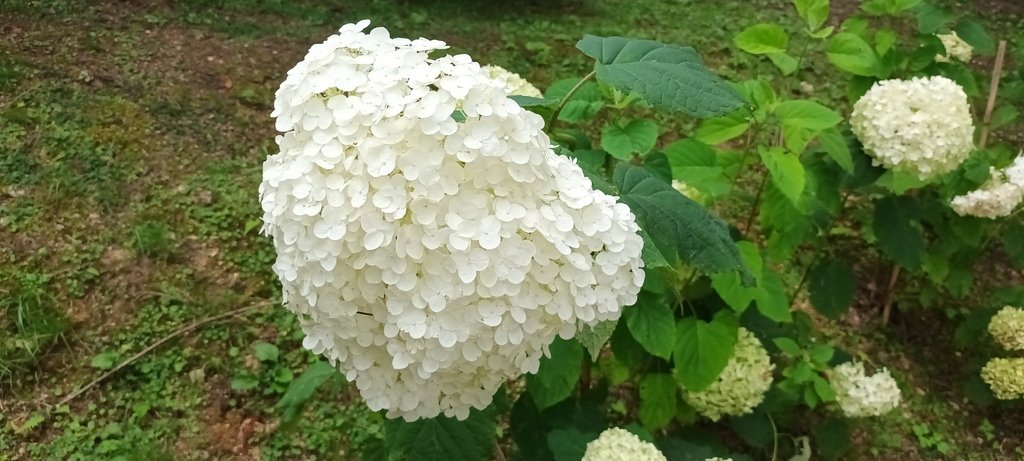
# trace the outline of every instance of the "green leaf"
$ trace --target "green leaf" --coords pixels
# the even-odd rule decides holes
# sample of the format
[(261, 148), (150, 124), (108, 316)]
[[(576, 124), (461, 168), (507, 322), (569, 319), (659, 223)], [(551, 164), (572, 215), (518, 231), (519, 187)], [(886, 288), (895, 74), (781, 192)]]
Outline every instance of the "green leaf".
[(639, 232), (644, 241), (644, 246), (642, 250), (641, 255), (644, 265), (645, 271), (650, 271), (656, 269), (667, 269), (671, 270), (672, 266), (667, 259), (654, 242), (648, 233), (641, 228)]
[(785, 52), (788, 42), (788, 36), (785, 31), (779, 25), (767, 23), (762, 23), (751, 26), (739, 33), (734, 39), (734, 43), (741, 49), (752, 54), (760, 54), (781, 53)]
[(638, 119), (625, 123), (621, 121), (607, 126), (602, 130), (601, 141), (602, 148), (614, 157), (623, 160), (629, 160), (634, 153), (644, 155), (653, 149), (658, 137), (658, 126), (654, 122), (644, 119)]
[(827, 317), (834, 319), (845, 313), (854, 300), (855, 284), (853, 272), (848, 266), (838, 262), (826, 262), (813, 268), (809, 275), (808, 282), (809, 295), (811, 303), (816, 310)]
[(90, 363), (91, 367), (103, 370), (108, 370), (114, 367), (118, 356), (117, 352), (104, 352), (93, 357)]
[(636, 305), (624, 309), (623, 313), (628, 328), (634, 339), (646, 350), (653, 355), (666, 359), (670, 358), (675, 342), (675, 331), (673, 311), (658, 296), (645, 292), (641, 292), (641, 296)]
[(875, 37), (875, 49), (879, 56), (885, 56), (897, 41), (897, 36), (896, 32), (890, 29), (881, 29), (876, 32)]
[(253, 389), (259, 386), (259, 379), (251, 373), (247, 372), (233, 378), (230, 384), (231, 389), (241, 391)]
[(1002, 245), (1013, 266), (1019, 268), (1024, 266), (1024, 225), (1018, 220), (1007, 222), (1006, 227), (1002, 233)]
[(824, 130), (835, 126), (842, 121), (842, 117), (834, 111), (816, 102), (807, 100), (791, 100), (779, 103), (774, 112), (777, 117), (785, 124), (797, 127), (815, 130)]
[[(599, 322), (592, 327), (588, 325), (584, 325), (580, 327), (575, 338), (585, 347), (589, 354), (592, 361), (596, 362), (604, 345), (608, 342), (614, 332), (618, 321), (605, 321)], [(627, 310), (636, 309), (633, 307), (627, 308)]]
[(472, 410), (466, 420), (460, 421), (454, 418), (438, 417), (407, 422), (400, 418), (385, 420), (385, 444), (390, 454), (397, 455), (397, 459), (413, 459), (425, 461), (451, 461), (455, 460), (480, 461), (491, 460), (497, 431), (494, 415), (489, 411)]
[(829, 0), (794, 0), (794, 4), (801, 18), (805, 20), (809, 31), (816, 31), (827, 20), (829, 13)]
[(942, 8), (936, 6), (928, 2), (921, 2), (915, 9), (918, 30), (923, 34), (935, 34), (950, 18), (948, 11)]
[(286, 391), (276, 405), (276, 408), (280, 409), (282, 414), (281, 418), (282, 424), (288, 424), (301, 414), (302, 409), (318, 388), (332, 378), (343, 376), (329, 362), (319, 361), (312, 364), (300, 375), (291, 382)]
[(832, 37), (827, 48), (827, 56), (830, 62), (839, 68), (856, 75), (882, 77), (882, 65), (874, 49), (860, 37), (852, 33), (842, 32)]
[(655, 41), (631, 39), (622, 37), (602, 37), (587, 35), (575, 45), (586, 55), (597, 60), (596, 69), (597, 79), (622, 91), (637, 94), (655, 107), (684, 113), (701, 118), (710, 118), (728, 113), (742, 106), (742, 102), (723, 80), (706, 68), (698, 55), (692, 48), (667, 45)]
[[(742, 313), (754, 299), (761, 288), (760, 286), (748, 287), (743, 286), (739, 274), (735, 272), (715, 274), (711, 276), (713, 287), (725, 303), (738, 313)], [(763, 261), (759, 250), (756, 245), (748, 241), (741, 241), (737, 243), (744, 266), (748, 268), (755, 280), (759, 281), (762, 275)]]
[(787, 53), (771, 53), (767, 55), (774, 65), (780, 70), (783, 75), (789, 75), (795, 72), (799, 65), (798, 61)]
[(260, 361), (277, 361), (279, 354), (279, 350), (275, 345), (264, 342), (260, 342), (252, 345), (255, 357)]
[(734, 432), (747, 444), (753, 447), (766, 447), (773, 441), (774, 437), (771, 423), (768, 419), (766, 414), (761, 412), (755, 412), (740, 416), (733, 416), (729, 418), (730, 425)]
[(982, 25), (975, 21), (971, 20), (963, 20), (956, 26), (955, 31), (959, 37), (981, 53), (990, 53), (995, 52), (996, 44), (992, 37), (987, 33)]
[(672, 376), (664, 373), (653, 373), (645, 376), (641, 382), (639, 390), (640, 403), (638, 414), (641, 424), (650, 431), (657, 431), (671, 422), (676, 413), (678, 388)]
[(832, 461), (839, 459), (850, 450), (850, 441), (851, 429), (849, 423), (845, 420), (837, 418), (829, 418), (817, 426), (814, 435), (817, 451), (824, 459)]
[(998, 106), (992, 114), (990, 125), (991, 129), (994, 130), (1013, 122), (1019, 118), (1020, 112), (1014, 105), (1006, 104)]
[(887, 197), (876, 202), (872, 227), (880, 248), (892, 260), (904, 267), (912, 269), (919, 267), (923, 261), (925, 250), (925, 245), (922, 228), (916, 217), (916, 205), (910, 197)]
[(770, 269), (766, 268), (758, 282), (758, 289), (755, 295), (755, 301), (758, 311), (766, 317), (777, 322), (792, 322), (792, 315), (790, 311), (790, 301), (782, 280), (777, 273)]
[(559, 101), (555, 99), (549, 99), (518, 95), (507, 96), (514, 101), (520, 106), (526, 108), (526, 107), (545, 106), (555, 106)]
[(654, 176), (650, 171), (638, 166), (621, 163), (616, 167), (614, 176), (623, 202), (627, 204), (636, 215), (642, 228), (646, 230), (663, 253), (678, 255), (682, 260), (707, 273), (713, 273), (737, 270), (746, 273), (741, 263), (738, 250), (724, 222), (713, 216), (703, 207), (682, 195), (666, 182)]
[(792, 357), (799, 357), (803, 351), (800, 347), (793, 339), (786, 337), (779, 337), (773, 339), (774, 344), (784, 353)]
[[(591, 119), (604, 107), (599, 87), (595, 82), (586, 82), (578, 89), (566, 103), (559, 114), (558, 120), (571, 123), (576, 123)], [(568, 93), (580, 80), (579, 78), (571, 78), (557, 81), (546, 89), (545, 99), (558, 101), (565, 97)]]
[(547, 434), (547, 444), (553, 455), (555, 461), (579, 461), (585, 454), (587, 444), (596, 438), (596, 436), (583, 433), (577, 429), (572, 427), (568, 428), (561, 428), (553, 430)]
[(831, 346), (827, 344), (818, 344), (810, 349), (810, 357), (815, 364), (822, 367), (827, 366), (834, 356), (835, 354), (835, 349)]
[(837, 128), (831, 128), (821, 132), (818, 138), (822, 148), (829, 157), (847, 173), (852, 175), (855, 171), (854, 161), (847, 140)]
[(693, 136), (698, 141), (711, 145), (719, 144), (737, 137), (745, 133), (749, 129), (750, 124), (745, 111), (737, 111), (728, 115), (705, 120), (700, 125), (696, 130)]
[(583, 348), (578, 342), (564, 340), (558, 337), (550, 346), (551, 357), (542, 358), (538, 372), (527, 377), (527, 390), (531, 395), (538, 409), (543, 410), (568, 398), (575, 388), (580, 376), (580, 368), (583, 357)]
[(677, 344), (673, 355), (675, 366), (673, 372), (678, 382), (691, 392), (698, 392), (706, 388), (714, 382), (724, 369), (732, 355), (738, 332), (738, 322), (734, 316), (718, 315), (709, 323), (693, 317), (684, 318), (677, 323)]
[(761, 159), (767, 167), (771, 176), (773, 184), (795, 205), (799, 203), (806, 181), (804, 167), (797, 156), (786, 152), (780, 148), (760, 149)]

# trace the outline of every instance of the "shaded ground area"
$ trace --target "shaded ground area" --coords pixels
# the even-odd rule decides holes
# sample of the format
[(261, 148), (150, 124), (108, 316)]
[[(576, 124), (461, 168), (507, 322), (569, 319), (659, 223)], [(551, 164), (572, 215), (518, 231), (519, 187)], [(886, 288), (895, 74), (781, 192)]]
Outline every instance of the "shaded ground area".
[[(725, 76), (739, 77), (755, 68), (753, 58), (733, 51), (730, 38), (749, 24), (789, 15), (788, 3), (769, 0), (742, 0), (502, 2), (499, 6), (470, 1), (281, 2), (272, 0), (97, 2), (0, 0), (0, 327), (0, 459), (348, 459), (350, 450), (381, 435), (380, 416), (366, 411), (340, 383), (316, 395), (298, 431), (282, 431), (274, 405), (290, 381), (315, 359), (300, 349), (301, 333), (284, 309), (267, 307), (203, 326), (168, 342), (64, 405), (60, 400), (144, 347), (196, 320), (276, 299), (270, 243), (258, 236), (260, 213), (256, 197), (262, 160), (275, 149), (270, 113), (273, 93), (288, 68), (341, 24), (368, 16), (397, 35), (441, 38), (458, 51), (523, 74), (540, 85), (586, 72), (587, 63), (572, 47), (583, 33), (629, 35), (694, 45)], [(829, 328), (869, 333), (866, 347), (881, 352), (908, 386), (908, 409), (860, 430), (862, 459), (1019, 459), (1012, 451), (1024, 426), (1019, 417), (966, 404), (961, 384), (967, 377), (944, 364), (959, 351), (936, 344), (952, 336), (955, 323), (937, 312), (907, 312), (882, 334), (870, 322), (851, 319)], [(981, 2), (985, 11), (1000, 11), (995, 27), (1020, 45), (1021, 6), (1012, 0)], [(811, 71), (807, 76), (828, 98), (843, 94), (840, 85), (827, 83), (828, 72)], [(864, 278), (865, 293), (885, 282)], [(871, 317), (873, 306), (864, 302), (863, 316)]]

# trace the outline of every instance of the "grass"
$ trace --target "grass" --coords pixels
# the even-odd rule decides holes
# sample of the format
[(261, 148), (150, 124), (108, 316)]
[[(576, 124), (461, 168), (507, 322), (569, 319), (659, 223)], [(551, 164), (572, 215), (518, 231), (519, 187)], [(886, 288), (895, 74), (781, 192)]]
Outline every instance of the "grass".
[[(260, 215), (256, 194), (263, 159), (275, 149), (269, 113), (274, 91), (290, 65), (341, 24), (366, 17), (401, 36), (436, 36), (483, 62), (505, 66), (543, 87), (560, 79), (584, 74), (589, 64), (573, 47), (583, 33), (628, 35), (696, 46), (711, 65), (730, 78), (747, 78), (762, 64), (734, 50), (730, 37), (752, 23), (788, 16), (788, 4), (772, 0), (608, 0), (518, 1), (514, 2), (379, 0), (352, 2), (245, 0), (116, 3), (57, 0), (0, 0), (0, 155), (0, 303), (0, 459), (344, 459), (381, 438), (382, 416), (368, 411), (342, 383), (318, 391), (298, 429), (281, 428), (276, 404), (288, 383), (315, 359), (300, 347), (302, 335), (293, 317), (278, 307), (208, 325), (169, 342), (65, 405), (53, 404), (149, 344), (198, 319), (278, 296), (270, 241), (258, 235)], [(910, 459), (993, 459), (1012, 450), (1000, 442), (1017, 427), (977, 411), (965, 418), (949, 403), (958, 393), (932, 398), (908, 391), (909, 410), (862, 431), (870, 441), (863, 457), (884, 459), (896, 452)], [(820, 65), (804, 76), (829, 100), (842, 96)], [(1002, 15), (995, 24), (998, 34), (1020, 43), (1020, 16)], [(909, 355), (909, 346), (895, 336), (872, 339), (896, 358)], [(901, 379), (912, 385), (937, 373), (906, 366), (899, 369)], [(686, 121), (662, 120), (668, 126), (686, 126)]]

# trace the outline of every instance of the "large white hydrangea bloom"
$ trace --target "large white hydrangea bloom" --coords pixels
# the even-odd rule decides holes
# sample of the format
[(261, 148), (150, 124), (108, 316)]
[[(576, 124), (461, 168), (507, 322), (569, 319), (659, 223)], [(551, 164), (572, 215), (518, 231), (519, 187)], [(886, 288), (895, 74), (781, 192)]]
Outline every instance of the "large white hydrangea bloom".
[(957, 33), (954, 31), (947, 34), (938, 34), (937, 36), (942, 43), (946, 51), (945, 55), (936, 55), (935, 60), (939, 62), (950, 62), (950, 58), (958, 60), (966, 63), (971, 61), (973, 54), (973, 47), (959, 37)]
[(757, 338), (749, 331), (741, 327), (738, 333), (738, 338), (732, 356), (721, 374), (710, 386), (699, 392), (683, 392), (684, 399), (700, 414), (714, 421), (718, 421), (724, 415), (738, 416), (750, 413), (762, 402), (773, 381), (772, 375), (774, 367), (767, 352)]
[(953, 198), (950, 203), (951, 208), (958, 214), (962, 216), (972, 216), (993, 219), (1008, 216), (1024, 201), (1024, 156), (1019, 156), (1014, 161), (1012, 165), (1002, 170), (992, 168), (989, 180), (978, 189)]
[(540, 90), (518, 74), (514, 73), (496, 65), (487, 65), (481, 67), (491, 78), (496, 80), (501, 83), (509, 95), (525, 96), (539, 98), (544, 98)]
[(983, 368), (981, 372), (981, 377), (990, 387), (998, 400), (1012, 400), (1024, 398), (1024, 358), (993, 358)]
[(624, 429), (618, 428), (609, 428), (601, 433), (599, 437), (587, 444), (582, 461), (667, 461), (666, 457), (653, 444), (643, 441), (636, 435)]
[(885, 368), (870, 376), (866, 374), (863, 362), (847, 362), (833, 368), (829, 374), (830, 380), (836, 394), (836, 400), (844, 414), (849, 417), (880, 416), (894, 409), (900, 404), (901, 394), (896, 382)]
[(922, 179), (929, 179), (955, 170), (972, 153), (974, 128), (967, 97), (962, 88), (950, 79), (938, 76), (924, 78), (918, 77), (908, 80), (886, 80), (875, 83), (870, 90), (855, 103), (850, 121), (852, 129), (862, 143), (866, 153), (873, 157), (873, 163), (894, 170), (913, 174)]
[(1012, 351), (1024, 351), (1024, 309), (1011, 306), (1004, 306), (991, 320), (988, 326), (988, 331), (997, 342), (1006, 349)]
[[(299, 315), (306, 348), (329, 359), (354, 383), (370, 408), (410, 420), (443, 414), (465, 419), (471, 408), (485, 409), (504, 380), (535, 371), (556, 334), (570, 339), (580, 325), (619, 318), (621, 306), (634, 304), (644, 278), (640, 256), (642, 244), (632, 212), (616, 198), (595, 190), (575, 162), (552, 151), (541, 117), (522, 109), (467, 55), (428, 58), (428, 52), (445, 48), (443, 41), (393, 38), (381, 27), (364, 34), (368, 20), (345, 26), (324, 42), (313, 46), (277, 91), (274, 111), (280, 152), (266, 159), (260, 193), (265, 224), (262, 231), (272, 236), (278, 257), (273, 267), (282, 284), (285, 306)], [(460, 110), (463, 122), (452, 118)]]

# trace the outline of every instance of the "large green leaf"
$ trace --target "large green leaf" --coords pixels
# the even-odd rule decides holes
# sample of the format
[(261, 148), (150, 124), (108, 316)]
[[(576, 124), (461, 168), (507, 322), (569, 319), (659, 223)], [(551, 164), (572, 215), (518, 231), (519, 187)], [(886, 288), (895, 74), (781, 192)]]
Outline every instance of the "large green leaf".
[(327, 362), (319, 361), (308, 366), (305, 371), (292, 381), (276, 406), (282, 413), (281, 419), (283, 424), (287, 424), (294, 420), (301, 412), (302, 408), (318, 388), (332, 378), (342, 376), (334, 366)]
[(555, 461), (579, 461), (585, 454), (587, 444), (596, 438), (594, 434), (585, 434), (575, 428), (561, 428), (553, 430), (547, 434), (547, 444), (553, 455)]
[[(593, 82), (586, 82), (579, 88), (565, 104), (559, 114), (559, 120), (574, 123), (591, 119), (605, 106), (598, 85)], [(579, 82), (579, 78), (560, 80), (549, 86), (545, 92), (545, 99), (557, 101), (565, 97), (572, 88)]]
[(792, 315), (790, 311), (790, 301), (784, 284), (780, 276), (771, 269), (767, 268), (763, 271), (762, 277), (758, 281), (758, 289), (755, 295), (755, 301), (758, 312), (768, 318), (777, 322), (792, 322)]
[(626, 92), (635, 93), (654, 106), (703, 118), (708, 118), (726, 114), (740, 107), (743, 103), (722, 79), (707, 69), (693, 48), (662, 44), (656, 41), (632, 39), (621, 37), (602, 37), (587, 35), (575, 45), (586, 55), (597, 60), (595, 68), (598, 80)]
[(860, 37), (852, 33), (842, 32), (834, 36), (829, 42), (827, 49), (827, 56), (830, 61), (839, 68), (856, 75), (882, 77), (882, 65), (874, 49)]
[(401, 419), (389, 419), (385, 425), (385, 443), (390, 453), (400, 459), (413, 459), (425, 461), (478, 460), (483, 461), (492, 459), (496, 433), (495, 416), (489, 411), (481, 411), (473, 410), (465, 421), (460, 421), (453, 418), (439, 417), (408, 422)]
[(647, 430), (654, 431), (660, 429), (672, 421), (676, 413), (678, 388), (672, 376), (664, 373), (653, 373), (645, 376), (641, 382), (639, 391), (640, 403), (638, 414), (641, 423)]
[(987, 33), (982, 25), (975, 21), (971, 20), (963, 20), (956, 26), (955, 31), (959, 37), (981, 53), (990, 53), (995, 51), (996, 44), (992, 37)]
[[(754, 299), (760, 289), (760, 285), (745, 288), (741, 282), (739, 274), (735, 272), (727, 272), (711, 275), (712, 286), (726, 304), (738, 313), (742, 313)], [(759, 281), (762, 275), (763, 267), (763, 261), (759, 249), (754, 243), (747, 241), (741, 241), (737, 243), (744, 266), (749, 270), (755, 281)]]
[(809, 274), (808, 284), (810, 300), (814, 308), (827, 317), (834, 319), (845, 313), (854, 300), (855, 284), (854, 275), (851, 269), (846, 265), (834, 261), (821, 264), (814, 267)]
[(733, 139), (745, 133), (750, 128), (750, 123), (747, 117), (748, 115), (746, 111), (737, 111), (728, 115), (714, 118), (703, 121), (696, 130), (693, 136), (696, 140), (708, 144), (715, 145)]
[(788, 36), (784, 29), (776, 24), (766, 23), (761, 23), (749, 27), (738, 34), (734, 39), (734, 43), (741, 49), (749, 53), (754, 54), (782, 53), (786, 51), (788, 40)]
[(795, 6), (800, 16), (804, 19), (808, 26), (808, 30), (813, 31), (817, 30), (827, 19), (829, 12), (829, 0), (794, 0)]
[(876, 203), (872, 228), (882, 251), (895, 262), (907, 268), (917, 268), (922, 264), (925, 253), (925, 245), (922, 228), (916, 217), (916, 203), (909, 197), (890, 197), (882, 198)]
[(738, 332), (738, 322), (734, 316), (719, 314), (709, 323), (693, 317), (684, 318), (677, 323), (677, 344), (673, 355), (675, 366), (673, 373), (679, 383), (691, 392), (698, 392), (706, 388), (714, 382), (724, 369), (732, 355)]
[(647, 231), (662, 252), (677, 255), (684, 261), (707, 273), (715, 273), (735, 270), (747, 274), (741, 263), (738, 250), (724, 222), (710, 214), (706, 209), (672, 188), (670, 184), (656, 177), (649, 171), (641, 167), (620, 162), (615, 171), (615, 182), (619, 190), (621, 200), (632, 209), (643, 229)]
[(949, 13), (944, 9), (927, 2), (923, 2), (915, 8), (918, 30), (923, 34), (935, 34), (949, 19)]
[(824, 130), (835, 126), (842, 121), (842, 117), (834, 111), (816, 102), (807, 100), (789, 100), (779, 103), (776, 107), (774, 113), (780, 119), (782, 123), (796, 127), (805, 128), (813, 130)]
[(829, 157), (847, 173), (852, 175), (855, 171), (853, 156), (848, 144), (847, 140), (839, 130), (835, 128), (832, 128), (822, 131), (818, 138), (822, 148)]
[(568, 341), (557, 337), (550, 347), (551, 356), (542, 359), (537, 374), (527, 376), (527, 390), (532, 397), (538, 409), (543, 410), (568, 398), (572, 393), (580, 377), (580, 368), (583, 357), (583, 347), (576, 341)]
[(602, 148), (614, 157), (623, 160), (629, 160), (633, 154), (645, 154), (651, 151), (654, 147), (658, 137), (658, 126), (652, 121), (644, 119), (636, 119), (626, 123), (622, 121), (610, 124), (602, 130), (601, 141)]
[(625, 308), (623, 313), (628, 328), (634, 339), (646, 350), (653, 355), (666, 359), (670, 358), (675, 342), (675, 331), (673, 310), (659, 296), (643, 291), (639, 300), (633, 307)]
[[(593, 326), (585, 325), (581, 326), (578, 331), (576, 337), (577, 341), (586, 348), (592, 360), (596, 362), (604, 345), (608, 342), (614, 332), (618, 322), (616, 321), (602, 321)], [(626, 309), (634, 309), (634, 307)]]
[(786, 152), (780, 148), (760, 149), (761, 158), (768, 169), (774, 184), (794, 205), (798, 205), (806, 182), (804, 167), (797, 156)]

